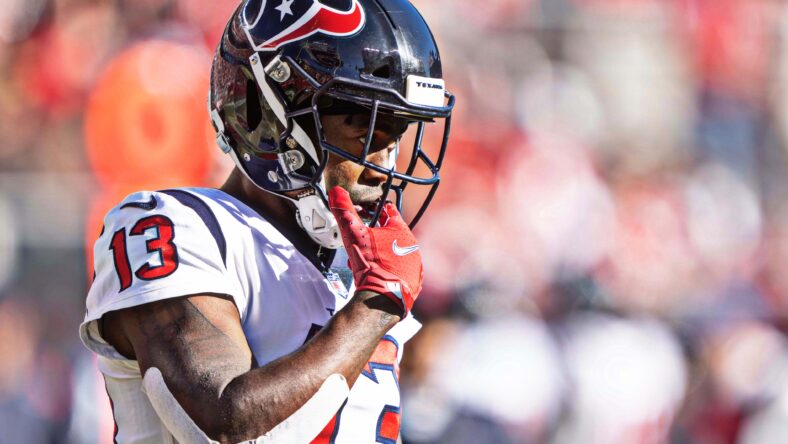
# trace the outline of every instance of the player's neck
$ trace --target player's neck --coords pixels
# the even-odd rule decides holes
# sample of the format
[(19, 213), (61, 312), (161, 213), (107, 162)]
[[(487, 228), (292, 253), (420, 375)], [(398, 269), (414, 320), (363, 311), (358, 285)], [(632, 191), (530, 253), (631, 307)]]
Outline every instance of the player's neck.
[(295, 223), (295, 208), (285, 200), (265, 191), (261, 190), (250, 181), (244, 177), (242, 173), (236, 168), (232, 172), (220, 189), (224, 192), (236, 198), (254, 210), (268, 221), (277, 226), (288, 226)]

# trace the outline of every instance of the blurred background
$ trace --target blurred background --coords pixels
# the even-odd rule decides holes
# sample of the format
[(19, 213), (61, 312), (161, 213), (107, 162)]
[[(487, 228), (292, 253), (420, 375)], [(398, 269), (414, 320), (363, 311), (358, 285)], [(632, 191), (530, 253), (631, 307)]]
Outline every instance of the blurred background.
[[(439, 195), (416, 230), (425, 254), (425, 288), (415, 310), (425, 327), (407, 346), (402, 375), (404, 443), (788, 443), (788, 113), (788, 3), (776, 0), (416, 0), (441, 45), (447, 87), (459, 98)], [(89, 252), (105, 211), (130, 191), (190, 185), (218, 186), (232, 165), (215, 147), (205, 107), (210, 59), (234, 0), (3, 0), (0, 11), (0, 443), (111, 443), (113, 423), (102, 379), (77, 336), (91, 269)]]

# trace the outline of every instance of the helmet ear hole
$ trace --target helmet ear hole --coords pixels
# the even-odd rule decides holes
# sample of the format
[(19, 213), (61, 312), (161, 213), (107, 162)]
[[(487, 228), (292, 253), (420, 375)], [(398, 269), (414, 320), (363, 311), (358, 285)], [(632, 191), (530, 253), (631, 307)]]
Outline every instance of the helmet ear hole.
[(253, 130), (257, 128), (262, 120), (262, 110), (257, 86), (255, 82), (248, 79), (246, 87), (246, 117), (249, 130)]
[(389, 65), (385, 65), (378, 68), (370, 74), (375, 77), (387, 79), (391, 77), (391, 70)]

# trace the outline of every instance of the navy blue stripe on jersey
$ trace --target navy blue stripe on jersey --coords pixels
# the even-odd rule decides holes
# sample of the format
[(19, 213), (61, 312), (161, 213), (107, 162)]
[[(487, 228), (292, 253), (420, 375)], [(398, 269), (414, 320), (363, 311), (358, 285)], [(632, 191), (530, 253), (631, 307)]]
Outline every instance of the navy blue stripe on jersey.
[(226, 241), (220, 226), (218, 220), (208, 205), (199, 198), (188, 192), (181, 190), (170, 189), (161, 191), (161, 193), (166, 194), (176, 199), (182, 204), (192, 209), (203, 221), (209, 230), (215, 241), (219, 249), (222, 260), (226, 267), (226, 249), (227, 251)]
[(150, 196), (149, 200), (145, 202), (130, 202), (126, 203), (120, 207), (120, 209), (131, 208), (137, 208), (142, 209), (147, 211), (151, 211), (157, 207), (158, 203), (155, 196)]

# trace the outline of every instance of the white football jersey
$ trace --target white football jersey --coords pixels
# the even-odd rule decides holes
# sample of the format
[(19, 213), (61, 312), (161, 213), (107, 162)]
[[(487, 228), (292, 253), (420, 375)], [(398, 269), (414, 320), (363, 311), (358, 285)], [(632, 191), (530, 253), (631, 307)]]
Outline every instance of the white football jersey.
[[(140, 192), (130, 195), (106, 215), (102, 233), (94, 245), (95, 278), (87, 296), (85, 320), (79, 328), (82, 342), (98, 355), (99, 367), (104, 376), (116, 424), (115, 438), (117, 443), (170, 443), (175, 442), (157, 416), (144, 393), (138, 364), (123, 357), (100, 336), (97, 320), (107, 312), (180, 296), (211, 293), (231, 296), (239, 310), (242, 327), (251, 350), (260, 366), (298, 349), (347, 303), (354, 290), (351, 278), (348, 289), (340, 277), (350, 277), (344, 250), (338, 252), (330, 271), (324, 274), (294, 247), (291, 242), (249, 207), (218, 189), (185, 188), (153, 192)], [(395, 443), (399, 434), (400, 414), (398, 371), (404, 343), (418, 331), (420, 324), (409, 315), (385, 336), (352, 388), (348, 400), (314, 442), (327, 443)]]

